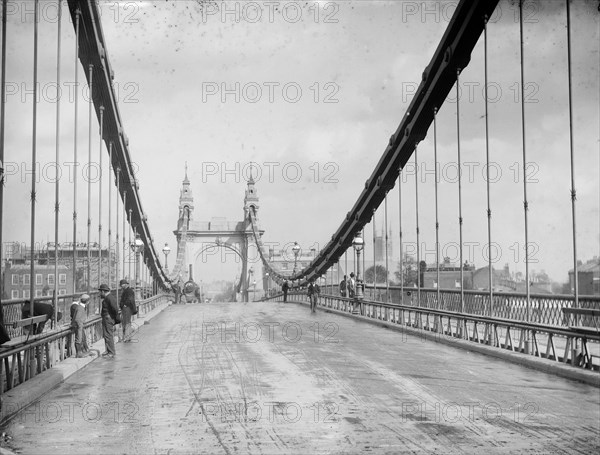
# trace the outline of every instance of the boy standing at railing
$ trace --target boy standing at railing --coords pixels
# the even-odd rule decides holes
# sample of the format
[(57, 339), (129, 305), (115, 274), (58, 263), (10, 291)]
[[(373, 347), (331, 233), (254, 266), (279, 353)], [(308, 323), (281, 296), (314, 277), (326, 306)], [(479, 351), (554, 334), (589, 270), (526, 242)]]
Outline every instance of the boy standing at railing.
[(74, 329), (75, 339), (76, 358), (80, 358), (85, 357), (88, 350), (86, 337), (84, 327), (87, 315), (86, 312), (86, 305), (90, 298), (89, 294), (83, 294), (77, 302), (73, 302), (70, 309), (71, 321), (71, 327)]

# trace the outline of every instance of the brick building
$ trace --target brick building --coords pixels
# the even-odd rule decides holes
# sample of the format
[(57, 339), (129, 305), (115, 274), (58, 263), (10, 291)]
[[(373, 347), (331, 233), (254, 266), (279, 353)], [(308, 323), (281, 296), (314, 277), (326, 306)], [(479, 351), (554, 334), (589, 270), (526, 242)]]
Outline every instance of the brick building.
[(30, 264), (12, 264), (7, 261), (2, 269), (2, 300), (13, 299), (30, 299), (31, 285), (33, 281), (34, 291), (34, 297), (48, 296), (53, 294), (55, 286), (55, 280), (58, 280), (58, 295), (64, 295), (72, 292), (73, 286), (73, 282), (72, 275), (69, 270), (65, 265), (59, 265), (57, 277), (55, 273), (54, 265), (44, 264), (45, 265), (36, 264), (34, 276), (32, 278)]
[[(578, 265), (578, 291), (580, 295), (600, 295), (600, 260), (596, 257), (584, 264)], [(569, 286), (572, 293), (574, 292), (574, 271), (572, 268), (569, 272)]]

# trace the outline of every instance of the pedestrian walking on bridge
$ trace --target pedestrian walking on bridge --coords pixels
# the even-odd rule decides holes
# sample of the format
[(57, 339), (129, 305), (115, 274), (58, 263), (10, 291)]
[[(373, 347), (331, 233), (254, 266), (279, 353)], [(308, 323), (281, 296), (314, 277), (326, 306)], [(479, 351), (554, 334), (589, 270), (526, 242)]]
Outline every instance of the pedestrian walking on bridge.
[(347, 275), (344, 275), (343, 280), (339, 283), (340, 295), (343, 297), (347, 297), (347, 290), (348, 286)]
[(313, 278), (309, 283), (307, 290), (307, 294), (309, 297), (311, 311), (312, 313), (316, 312), (316, 307), (318, 303), (318, 297), (320, 293), (320, 287), (316, 281)]
[(351, 271), (349, 280), (347, 284), (348, 296), (350, 298), (354, 298), (354, 297), (356, 293), (356, 281), (354, 272), (352, 272)]
[(286, 279), (282, 285), (283, 299), (284, 304), (286, 301), (287, 303), (287, 296), (289, 288), (289, 284), (287, 280)]

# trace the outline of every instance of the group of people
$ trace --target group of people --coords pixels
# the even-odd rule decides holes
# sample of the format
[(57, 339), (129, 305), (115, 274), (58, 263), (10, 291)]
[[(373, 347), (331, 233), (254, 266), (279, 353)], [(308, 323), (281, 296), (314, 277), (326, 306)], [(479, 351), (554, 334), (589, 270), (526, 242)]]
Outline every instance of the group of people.
[(340, 291), (340, 295), (343, 297), (353, 298), (356, 294), (356, 281), (354, 272), (351, 272), (349, 278), (345, 274), (343, 279), (340, 283), (339, 287)]
[[(349, 277), (345, 275), (339, 285), (340, 293), (342, 297), (354, 298), (356, 294), (356, 281), (354, 272), (351, 272)], [(312, 279), (308, 286), (308, 292), (309, 297), (314, 295), (316, 300), (318, 300), (318, 296), (320, 293), (320, 288), (318, 284)], [(286, 279), (283, 283), (281, 288), (283, 293), (283, 302), (287, 302), (287, 295), (290, 288), (289, 284)], [(312, 298), (311, 300), (311, 310), (312, 308)]]
[[(106, 349), (102, 357), (113, 358), (116, 354), (114, 339), (114, 325), (122, 324), (122, 331), (118, 338), (123, 342), (130, 342), (132, 338), (132, 316), (138, 313), (134, 291), (125, 278), (119, 282), (120, 290), (119, 303), (107, 284), (100, 285), (98, 289), (101, 300), (101, 308), (100, 313), (102, 320), (102, 328)], [(70, 308), (70, 325), (74, 331), (76, 357), (80, 358), (90, 355), (84, 328), (88, 313), (87, 307), (90, 297), (86, 292), (80, 296), (79, 300), (73, 303)], [(30, 331), (34, 334), (40, 334), (44, 329), (45, 323), (53, 318), (55, 308), (52, 304), (41, 302), (34, 302), (34, 316), (46, 315), (48, 320), (24, 327), (24, 331)], [(31, 317), (31, 303), (27, 300), (22, 308), (22, 320)], [(59, 312), (57, 320), (62, 316)]]
[(122, 279), (119, 284), (121, 288), (119, 303), (117, 306), (116, 299), (108, 285), (104, 284), (100, 285), (98, 289), (101, 300), (101, 313), (103, 334), (106, 350), (101, 356), (108, 358), (113, 358), (116, 354), (114, 339), (114, 326), (118, 324), (122, 324), (122, 334), (121, 341), (126, 343), (131, 341), (132, 330), (131, 325), (132, 316), (138, 312), (135, 300), (135, 294), (127, 280)]
[[(309, 283), (307, 287), (307, 294), (310, 300), (310, 304), (311, 312), (316, 312), (316, 307), (318, 303), (318, 298), (320, 294), (320, 287), (316, 281), (313, 278)], [(290, 288), (289, 283), (286, 279), (282, 285), (283, 299), (283, 303), (287, 302), (287, 295)]]
[[(117, 324), (122, 324), (122, 336), (118, 337), (124, 342), (131, 342), (131, 323), (132, 315), (137, 314), (137, 307), (135, 301), (135, 295), (127, 280), (123, 279), (119, 283), (121, 290), (119, 304), (117, 305), (116, 299), (108, 285), (104, 284), (100, 285), (98, 289), (101, 300), (101, 308), (100, 313), (102, 320), (103, 337), (105, 342), (106, 350), (102, 355), (103, 357), (112, 358), (116, 355), (114, 339), (114, 326)], [(90, 298), (89, 294), (83, 294), (78, 301), (73, 303), (70, 310), (71, 320), (71, 326), (74, 330), (75, 340), (76, 357), (80, 358), (89, 355), (89, 349), (87, 343), (84, 327), (87, 316), (87, 311), (86, 306)]]

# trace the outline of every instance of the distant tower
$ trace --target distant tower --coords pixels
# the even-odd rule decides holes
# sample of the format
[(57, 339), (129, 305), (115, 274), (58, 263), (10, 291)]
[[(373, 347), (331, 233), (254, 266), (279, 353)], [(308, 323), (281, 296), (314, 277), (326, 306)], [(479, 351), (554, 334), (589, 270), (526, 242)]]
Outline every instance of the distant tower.
[(182, 187), (180, 191), (179, 206), (179, 219), (182, 220), (183, 219), (184, 211), (186, 207), (189, 209), (189, 219), (191, 222), (194, 207), (193, 198), (191, 189), (190, 184), (187, 173), (187, 161), (185, 167), (185, 177), (182, 183)]
[(388, 239), (387, 246), (387, 251), (388, 261), (391, 261), (393, 257), (393, 238), (391, 228), (389, 228), (388, 232), (381, 231), (381, 234), (376, 233), (375, 240), (375, 258), (377, 262), (385, 261), (386, 241), (385, 237), (387, 233)]
[(245, 192), (244, 205), (244, 220), (248, 220), (249, 214), (252, 208), (255, 215), (255, 219), (258, 221), (259, 200), (256, 188), (255, 187), (255, 182), (252, 175), (252, 170), (247, 184), (247, 188)]
[(393, 233), (391, 225), (388, 229), (388, 257), (390, 261), (392, 261), (394, 256), (393, 255), (393, 250), (394, 252), (393, 245), (394, 247), (393, 237)]

